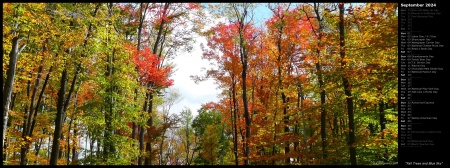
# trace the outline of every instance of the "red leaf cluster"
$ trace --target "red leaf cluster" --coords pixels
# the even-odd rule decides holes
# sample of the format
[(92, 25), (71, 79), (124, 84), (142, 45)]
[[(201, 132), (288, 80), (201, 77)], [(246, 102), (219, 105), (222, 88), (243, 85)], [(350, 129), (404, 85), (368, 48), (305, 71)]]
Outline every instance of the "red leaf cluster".
[(188, 4), (190, 9), (192, 9), (196, 10), (200, 9), (199, 5), (195, 3), (190, 3)]
[(132, 57), (133, 61), (137, 68), (139, 76), (140, 81), (143, 82), (152, 83), (156, 85), (156, 86), (160, 86), (167, 87), (173, 85), (173, 79), (169, 79), (169, 75), (171, 72), (171, 67), (163, 67), (162, 68), (161, 63), (164, 59), (157, 55), (152, 53), (150, 49), (151, 48), (146, 47), (143, 49), (138, 51), (135, 49), (133, 50)]

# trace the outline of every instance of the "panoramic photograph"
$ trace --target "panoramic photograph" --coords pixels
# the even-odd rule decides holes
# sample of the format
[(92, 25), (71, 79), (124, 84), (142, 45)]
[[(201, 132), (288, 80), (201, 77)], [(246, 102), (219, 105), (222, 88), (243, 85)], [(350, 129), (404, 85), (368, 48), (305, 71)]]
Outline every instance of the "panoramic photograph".
[(167, 2), (105, 3), (3, 3), (2, 138), (2, 165), (300, 165), (398, 165), (398, 3), (183, 3)]

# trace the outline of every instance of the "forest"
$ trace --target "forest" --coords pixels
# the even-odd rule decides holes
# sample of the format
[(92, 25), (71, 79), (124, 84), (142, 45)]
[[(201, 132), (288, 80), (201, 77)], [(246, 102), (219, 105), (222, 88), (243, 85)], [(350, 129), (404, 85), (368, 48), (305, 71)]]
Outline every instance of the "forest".
[[(198, 3), (142, 2), (138, 3), (3, 3), (2, 133), (2, 165), (375, 165), (398, 164), (398, 102), (397, 97), (398, 73), (397, 69), (398, 3)], [(200, 109), (185, 108), (180, 111), (170, 110), (184, 96), (171, 88), (176, 67), (174, 59), (192, 51), (194, 47), (201, 47), (201, 54), (194, 55), (214, 65), (189, 78), (197, 84), (212, 79), (217, 85), (220, 93), (217, 100), (203, 103)], [(207, 39), (201, 46), (193, 46), (193, 40)], [(269, 16), (259, 21), (263, 12)]]

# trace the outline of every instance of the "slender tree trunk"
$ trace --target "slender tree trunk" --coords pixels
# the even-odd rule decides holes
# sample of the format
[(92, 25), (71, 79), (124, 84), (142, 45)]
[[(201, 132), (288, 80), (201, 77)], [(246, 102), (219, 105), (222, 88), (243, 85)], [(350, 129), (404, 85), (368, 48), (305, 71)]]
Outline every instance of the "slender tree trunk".
[[(145, 144), (147, 145), (146, 147), (147, 157), (145, 158), (144, 165), (151, 165), (152, 163), (152, 155), (151, 157), (152, 149), (152, 140), (153, 138), (150, 130), (152, 129), (153, 119), (151, 116), (147, 121), (147, 126), (149, 127), (147, 131), (147, 135), (149, 140), (150, 141)], [(155, 54), (157, 54), (157, 49), (162, 36), (162, 34), (164, 27), (165, 21), (166, 20), (162, 19), (156, 39), (154, 44), (152, 53)], [(147, 109), (149, 114), (151, 114), (153, 109), (152, 110), (153, 102), (153, 90), (149, 90), (149, 108)], [(164, 8), (162, 15), (163, 19), (166, 16), (170, 3), (165, 3)], [(152, 86), (154, 85), (150, 84), (148, 84)]]
[(58, 156), (60, 147), (60, 141), (62, 130), (62, 124), (63, 116), (64, 110), (63, 112), (64, 107), (65, 93), (67, 86), (67, 69), (64, 69), (62, 73), (60, 84), (60, 88), (58, 92), (57, 112), (56, 116), (55, 125), (55, 129), (53, 138), (52, 151), (50, 161), (50, 165), (57, 165)]
[(232, 90), (233, 108), (233, 119), (234, 133), (233, 137), (234, 143), (234, 148), (233, 152), (235, 157), (235, 165), (238, 165), (239, 162), (238, 157), (238, 141), (237, 132), (237, 115), (238, 109), (237, 105), (236, 92), (236, 83), (234, 74), (231, 75), (232, 79)]
[(326, 145), (327, 145), (326, 128), (326, 111), (324, 106), (326, 102), (325, 95), (326, 95), (324, 87), (323, 76), (322, 67), (320, 61), (320, 57), (321, 55), (320, 50), (322, 46), (321, 39), (322, 41), (322, 30), (323, 28), (322, 23), (323, 19), (324, 18), (320, 17), (319, 8), (320, 4), (318, 3), (314, 3), (314, 10), (316, 17), (318, 21), (318, 28), (317, 32), (315, 32), (319, 42), (318, 43), (318, 47), (320, 47), (316, 49), (317, 56), (319, 61), (315, 64), (318, 76), (319, 86), (320, 90), (321, 108), (321, 129), (322, 149), (322, 158), (327, 158)]
[(340, 136), (343, 137), (344, 133), (344, 128), (347, 127), (344, 119), (342, 118), (344, 117), (340, 117), (339, 119), (341, 124), (340, 131)]
[[(347, 103), (347, 107), (349, 126), (349, 142), (348, 142), (350, 154), (350, 159), (351, 165), (356, 165), (357, 163), (356, 158), (356, 154), (355, 139), (354, 117), (353, 108), (353, 99), (351, 91), (351, 85), (347, 78), (345, 74), (343, 74), (342, 77)], [(341, 64), (343, 71), (346, 64), (345, 60), (345, 48), (344, 27), (344, 5), (343, 3), (339, 3), (339, 18), (340, 22), (339, 23), (340, 51), (340, 55), (342, 60)]]
[[(147, 128), (147, 136), (148, 140), (146, 144), (146, 150), (147, 154), (145, 160), (144, 165), (151, 165), (152, 163), (152, 143), (153, 139), (151, 129), (152, 131), (153, 123), (153, 119), (151, 116), (147, 121), (147, 126), (150, 128)], [(152, 113), (153, 103), (153, 91), (150, 91), (149, 96), (149, 102), (148, 113), (150, 114)]]
[(90, 147), (89, 150), (90, 148), (89, 153), (90, 151), (89, 160), (90, 160), (94, 159), (91, 157), (93, 157), (94, 143), (94, 137), (90, 136), (90, 138), (91, 138), (89, 143)]
[[(195, 151), (194, 149), (191, 154), (190, 160), (189, 161), (189, 165), (191, 165), (194, 158), (193, 155), (194, 157)], [(199, 143), (195, 140), (197, 139), (194, 139), (195, 144), (197, 144)]]
[[(144, 158), (144, 144), (145, 128), (144, 126), (140, 126), (139, 129), (139, 143), (140, 157), (138, 159), (138, 165), (142, 165)], [(144, 104), (143, 111), (147, 111), (148, 109), (148, 103), (150, 98), (148, 90), (146, 94), (146, 100), (145, 98)]]
[(37, 113), (37, 108), (33, 107), (35, 106), (34, 101), (35, 103), (36, 93), (37, 91), (39, 86), (41, 75), (42, 77), (43, 63), (44, 59), (42, 59), (40, 65), (38, 69), (38, 72), (34, 86), (29, 109), (30, 110), (29, 113), (27, 121), (26, 133), (28, 136), (31, 135), (31, 124), (34, 113)]
[(245, 131), (246, 135), (244, 146), (245, 146), (245, 156), (244, 165), (249, 165), (249, 158), (250, 154), (249, 141), (251, 135), (251, 131), (250, 129), (251, 125), (251, 121), (248, 107), (247, 92), (247, 86), (246, 82), (247, 76), (247, 72), (248, 60), (247, 62), (248, 57), (248, 53), (245, 46), (244, 41), (244, 32), (243, 26), (241, 26), (239, 31), (240, 35), (241, 56), (242, 70), (242, 95), (244, 110), (244, 115), (246, 126), (245, 125), (246, 133)]
[[(384, 111), (385, 109), (383, 100), (380, 100), (379, 105), (380, 124), (381, 128), (381, 136), (382, 142), (385, 138), (384, 129), (386, 129), (386, 120)], [(386, 147), (387, 147), (386, 143), (383, 142), (383, 147), (385, 151), (384, 155), (383, 153), (382, 161), (385, 163), (389, 162), (388, 161), (388, 152)], [(381, 87), (380, 89), (379, 88), (381, 94)]]
[[(159, 165), (162, 165), (163, 161), (163, 152), (164, 138), (161, 138), (159, 150), (160, 157), (159, 158)], [(165, 129), (162, 135), (164, 136), (166, 132), (166, 131)]]
[[(67, 165), (71, 165), (70, 160), (70, 154), (71, 150), (70, 145), (70, 131), (72, 127), (72, 123), (74, 123), (73, 136), (74, 137), (76, 137), (76, 131), (75, 126), (76, 128), (74, 121), (77, 119), (74, 116), (76, 111), (77, 101), (76, 101), (74, 106), (73, 111), (70, 118), (69, 126), (67, 134), (67, 155), (66, 157)], [(75, 141), (72, 142), (74, 143), (73, 147), (72, 147), (74, 152), (72, 154), (72, 163), (74, 162), (74, 158), (73, 160), (75, 153), (75, 149), (76, 145)], [(77, 90), (75, 95), (75, 100), (77, 100), (78, 94), (78, 90)]]
[[(47, 147), (47, 158), (50, 158), (51, 151), (50, 144), (52, 141), (50, 134), (51, 136), (51, 132), (48, 132), (48, 136)], [(49, 162), (48, 163), (49, 165)]]
[[(25, 116), (23, 120), (22, 129), (22, 138), (25, 142), (25, 144), (23, 145), (21, 145), (20, 156), (20, 165), (26, 165), (26, 154), (28, 146), (29, 145), (28, 142), (29, 141), (27, 137), (27, 120), (28, 116), (26, 115), (28, 112), (28, 106), (24, 105), (25, 107), (24, 112)], [(32, 73), (30, 71), (29, 73), (30, 77), (27, 83), (27, 95), (26, 93), (27, 99), (30, 95), (31, 81), (32, 77)]]
[[(284, 121), (284, 130), (285, 136), (288, 136), (289, 138), (289, 134), (290, 130), (288, 125), (289, 123), (289, 117), (287, 113), (287, 104), (286, 106), (287, 100), (286, 96), (283, 91), (282, 94), (283, 107)], [(288, 154), (290, 151), (290, 143), (288, 139), (286, 142), (285, 140), (285, 154)], [(285, 164), (290, 164), (290, 157), (287, 157), (285, 160)]]
[(334, 137), (337, 137), (338, 135), (338, 121), (337, 114), (338, 116), (337, 112), (334, 112), (334, 116), (333, 120), (334, 130), (333, 128)]
[(102, 142), (100, 139), (96, 138), (96, 142), (97, 146), (96, 144), (97, 149), (96, 154), (97, 159), (100, 159), (101, 154), (101, 150)]
[[(107, 80), (109, 87), (108, 85), (106, 90), (106, 94), (108, 94), (104, 99), (105, 105), (104, 103), (105, 108), (104, 115), (105, 126), (104, 135), (103, 154), (103, 161), (108, 164), (109, 156), (109, 146), (112, 142), (111, 138), (112, 136), (111, 132), (112, 130), (112, 122), (111, 124), (112, 116), (112, 92), (113, 94), (112, 87), (112, 81)], [(105, 63), (106, 61), (106, 68), (105, 77), (107, 78), (112, 76), (112, 61), (111, 57), (108, 53), (107, 56)], [(109, 40), (108, 38), (109, 32), (107, 32), (107, 40), (105, 48), (106, 47), (107, 47)]]
[[(131, 137), (134, 141), (135, 139), (136, 141), (137, 133), (136, 131), (138, 127), (135, 121), (135, 119), (133, 119), (132, 124), (132, 132)], [(138, 90), (136, 87), (135, 92), (135, 94), (134, 101), (137, 102), (138, 94)], [(135, 165), (136, 163), (136, 158), (132, 158), (131, 161), (131, 165)], [(134, 142), (132, 145), (133, 149), (136, 145)]]
[[(309, 138), (312, 139), (314, 135), (314, 130), (313, 132), (312, 124), (309, 124)], [(313, 148), (313, 143), (310, 143), (309, 148), (308, 154), (312, 154)], [(312, 119), (312, 115), (310, 113), (308, 116), (308, 123), (311, 123)], [(308, 160), (309, 162), (309, 157)]]
[[(70, 165), (70, 131), (72, 126), (73, 120), (71, 116), (69, 123), (67, 135), (67, 147), (66, 164), (69, 165)], [(73, 112), (72, 115), (73, 117)]]
[[(277, 141), (276, 140), (277, 138), (276, 134), (277, 136), (277, 125), (275, 121), (275, 116), (274, 119), (274, 127), (273, 142)], [(276, 144), (274, 143), (272, 146), (272, 148), (271, 155), (274, 156), (275, 156), (276, 152)], [(272, 159), (272, 163), (270, 164), (275, 165), (275, 159)], [(276, 116), (276, 113), (273, 115)]]
[[(302, 85), (300, 82), (302, 81), (298, 80), (299, 84), (298, 85), (299, 90), (297, 94), (298, 96), (297, 102), (297, 106), (301, 111), (302, 122), (303, 130), (303, 141), (304, 147), (302, 151), (305, 156), (305, 158), (302, 158), (302, 162), (301, 160), (302, 165), (304, 165), (306, 164), (306, 160), (308, 160), (307, 153), (308, 146), (307, 145), (306, 125), (305, 109), (304, 111), (303, 106), (304, 108), (303, 103), (304, 98), (303, 93)], [(300, 160), (300, 158), (297, 159)]]
[[(38, 112), (34, 110), (34, 105), (36, 94), (39, 84), (42, 73), (43, 65), (43, 60), (42, 59), (40, 65), (38, 69), (38, 74), (34, 85), (32, 94), (31, 98), (31, 102), (29, 108), (29, 112), (27, 117), (26, 124), (24, 122), (23, 136), (24, 134), (23, 138), (25, 139), (26, 143), (21, 149), (21, 165), (25, 165), (26, 163), (26, 156), (29, 150), (31, 142), (30, 139), (29, 139), (25, 137), (31, 137), (31, 125), (33, 114)], [(29, 82), (29, 88), (30, 86), (30, 80)]]
[(251, 123), (250, 116), (248, 108), (247, 94), (246, 91), (247, 91), (246, 84), (246, 75), (247, 67), (246, 62), (245, 65), (244, 64), (242, 74), (243, 82), (243, 89), (242, 93), (243, 97), (244, 113), (244, 116), (246, 124), (246, 132), (245, 151), (245, 157), (246, 157), (245, 161), (245, 165), (249, 165), (249, 158), (250, 154), (249, 141), (251, 135), (251, 131), (250, 129)]
[[(41, 148), (44, 138), (40, 138), (39, 140), (39, 144), (37, 141), (35, 144), (35, 156), (38, 157), (39, 157), (40, 148)], [(37, 160), (33, 163), (36, 165), (37, 165)]]
[[(326, 139), (327, 141), (326, 134), (326, 111), (324, 105), (325, 107), (325, 91), (324, 87), (321, 67), (320, 63), (316, 63), (316, 68), (318, 72), (319, 84), (320, 91), (321, 107), (320, 106), (321, 112), (321, 129), (322, 147), (322, 157), (325, 158), (327, 157), (326, 148)], [(317, 49), (317, 51), (319, 55), (319, 51)]]
[[(114, 110), (113, 112), (114, 102), (113, 93), (117, 92), (115, 90), (114, 81), (109, 81), (109, 87), (106, 91), (109, 95), (107, 96), (105, 101), (107, 102), (107, 111), (105, 111), (105, 122), (106, 126), (105, 133), (104, 154), (104, 160), (107, 162), (109, 159), (111, 154), (109, 153), (114, 153), (115, 149), (114, 148), (114, 142), (112, 138), (114, 131), (112, 124), (113, 116)], [(106, 76), (111, 78), (114, 74), (114, 66), (113, 68), (114, 62), (114, 57), (115, 51), (116, 50), (112, 49), (112, 54), (107, 56), (107, 67)]]
[[(20, 164), (21, 166), (26, 165), (27, 160), (26, 155), (27, 148), (28, 144), (26, 144), (22, 146), (21, 145), (20, 156)], [(27, 143), (28, 143), (28, 140), (25, 134), (23, 134), (22, 137), (26, 142)], [(25, 121), (24, 120), (23, 127), (23, 131), (25, 131), (26, 125)]]
[[(136, 137), (136, 128), (140, 129), (139, 130), (139, 146), (140, 156), (139, 156), (137, 161), (138, 163), (138, 165), (142, 165), (144, 142), (143, 143), (144, 139), (143, 134), (144, 134), (143, 127), (136, 124), (137, 123), (133, 121), (133, 127), (132, 136), (134, 140)], [(137, 39), (137, 51), (140, 51), (141, 35), (142, 30), (143, 26), (143, 22), (145, 18), (148, 5), (148, 3), (147, 3), (144, 8), (144, 3), (140, 3), (139, 17), (139, 21)], [(146, 111), (147, 101), (147, 96), (146, 99), (144, 103), (144, 111)], [(135, 100), (137, 100), (138, 95), (138, 91), (139, 90), (135, 89), (135, 93), (136, 95)], [(135, 67), (135, 68), (137, 72), (137, 67)], [(137, 159), (133, 159), (133, 163), (135, 160)]]
[(247, 48), (245, 43), (244, 32), (245, 30), (244, 21), (247, 16), (248, 8), (250, 6), (245, 6), (245, 3), (243, 7), (242, 6), (243, 11), (241, 13), (239, 7), (238, 8), (236, 4), (230, 4), (233, 9), (236, 15), (237, 23), (241, 23), (238, 25), (239, 41), (239, 50), (240, 60), (242, 67), (242, 96), (244, 109), (245, 129), (245, 137), (246, 137), (244, 141), (245, 154), (244, 165), (249, 165), (250, 150), (249, 143), (250, 138), (251, 134), (251, 114), (249, 113), (247, 95), (247, 87), (246, 80), (247, 78), (248, 54)]
[(66, 112), (69, 105), (69, 103), (74, 92), (75, 88), (79, 73), (80, 73), (81, 69), (81, 65), (79, 63), (76, 69), (76, 71), (72, 80), (70, 89), (69, 90), (68, 94), (65, 100), (63, 107), (63, 114), (62, 112), (63, 116), (62, 117), (64, 122), (66, 118), (65, 113)]
[[(327, 157), (326, 148), (326, 139), (327, 141), (326, 134), (326, 112), (325, 107), (326, 99), (326, 95), (324, 87), (323, 77), (321, 64), (320, 63), (316, 63), (316, 68), (318, 72), (319, 84), (320, 92), (321, 108), (320, 106), (321, 112), (321, 130), (322, 148), (322, 157), (325, 158)], [(317, 54), (319, 55), (320, 54), (319, 50), (317, 50)]]
[[(78, 165), (78, 156), (76, 148), (77, 148), (78, 144), (78, 142), (76, 142), (72, 148), (72, 165)], [(77, 137), (77, 123), (74, 123), (73, 136), (76, 137)], [(74, 120), (76, 120), (75, 118)]]
[[(280, 27), (279, 30), (279, 35), (277, 43), (278, 53), (277, 61), (279, 66), (278, 67), (278, 87), (282, 90), (284, 86), (283, 87), (282, 76), (282, 67), (280, 67), (284, 64), (281, 62), (282, 50), (281, 41), (283, 29), (283, 27)], [(287, 102), (286, 98), (287, 99), (285, 94), (284, 91), (281, 91), (282, 105), (284, 118), (283, 116), (284, 123), (283, 121), (284, 125), (284, 132), (286, 136), (289, 132), (288, 122), (289, 118), (287, 115), (287, 108), (286, 104)], [(285, 154), (288, 154), (290, 151), (289, 145), (290, 147), (289, 141), (285, 141)], [(285, 164), (290, 164), (290, 159), (288, 156), (285, 160)]]
[(135, 122), (132, 122), (132, 139), (136, 139), (137, 135), (136, 137), (136, 130), (137, 126)]
[(190, 120), (186, 119), (186, 126), (185, 124), (186, 128), (186, 164), (189, 165), (190, 165), (189, 158), (189, 150), (190, 152), (189, 147), (190, 147), (189, 136), (189, 121)]
[[(137, 136), (137, 132), (136, 131), (138, 127), (135, 121), (135, 119), (133, 119), (132, 124), (132, 133), (131, 138), (134, 140), (136, 140)], [(135, 92), (135, 96), (134, 101), (137, 102), (138, 94), (138, 90), (136, 87)], [(131, 161), (131, 165), (135, 165), (137, 160), (135, 159), (137, 158), (132, 158)], [(133, 150), (136, 145), (134, 142), (132, 145), (133, 148)]]
[[(300, 135), (299, 130), (299, 122), (300, 121), (296, 120), (294, 126), (294, 131), (293, 131), (296, 136), (299, 137), (299, 140), (294, 141), (294, 152), (296, 152), (300, 151), (299, 148)], [(300, 94), (298, 94), (297, 101), (297, 109), (300, 109)], [(300, 157), (299, 156), (293, 161), (298, 162), (300, 161)]]
[(35, 128), (36, 119), (39, 105), (40, 105), (44, 94), (45, 89), (49, 79), (49, 77), (52, 71), (53, 67), (54, 66), (51, 66), (48, 72), (44, 81), (44, 83), (42, 87), (41, 91), (39, 95), (35, 111), (31, 125), (29, 133), (30, 133), (30, 136), (32, 136), (34, 128)]
[[(58, 157), (58, 161), (60, 159), (62, 159), (64, 153), (62, 151), (64, 146), (61, 145), (59, 149)], [(61, 141), (65, 139), (64, 134), (61, 133), (61, 139), (60, 137)], [(64, 124), (64, 120), (62, 123)]]

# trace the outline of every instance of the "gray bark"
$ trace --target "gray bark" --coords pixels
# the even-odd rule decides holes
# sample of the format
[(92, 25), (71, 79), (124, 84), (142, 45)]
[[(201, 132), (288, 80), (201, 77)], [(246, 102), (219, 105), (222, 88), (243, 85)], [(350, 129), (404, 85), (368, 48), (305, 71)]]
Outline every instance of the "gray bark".
[[(11, 101), (11, 97), (14, 83), (15, 72), (16, 70), (18, 57), (21, 51), (25, 48), (26, 44), (23, 45), (19, 47), (20, 38), (18, 37), (14, 37), (11, 42), (12, 44), (12, 49), (10, 53), (9, 54), (9, 62), (8, 69), (6, 73), (7, 76), (3, 90), (3, 108), (4, 106), (3, 115), (3, 123), (2, 138), (3, 142), (5, 142), (5, 138), (8, 119), (9, 105)], [(2, 143), (2, 149), (4, 149), (4, 143)]]

